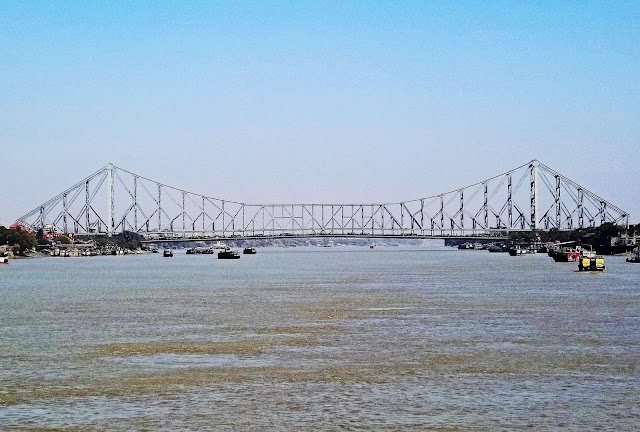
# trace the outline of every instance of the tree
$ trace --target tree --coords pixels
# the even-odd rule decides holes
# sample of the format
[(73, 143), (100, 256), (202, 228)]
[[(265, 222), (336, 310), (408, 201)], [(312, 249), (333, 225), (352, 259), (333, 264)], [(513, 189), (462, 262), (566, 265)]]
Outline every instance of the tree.
[(37, 246), (37, 242), (35, 236), (32, 232), (25, 230), (20, 227), (17, 227), (8, 229), (4, 227), (0, 227), (0, 245), (10, 245), (14, 246), (14, 252), (18, 255), (24, 255), (25, 252)]
[(58, 241), (62, 244), (71, 244), (71, 239), (66, 235), (59, 235), (57, 238)]

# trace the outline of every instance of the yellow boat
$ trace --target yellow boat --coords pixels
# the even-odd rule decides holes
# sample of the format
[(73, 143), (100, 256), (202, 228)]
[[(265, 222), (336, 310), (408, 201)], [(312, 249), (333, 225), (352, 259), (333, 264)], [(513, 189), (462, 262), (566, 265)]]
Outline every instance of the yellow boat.
[(605, 266), (604, 257), (601, 255), (595, 255), (595, 253), (587, 253), (580, 258), (578, 266), (579, 271), (605, 271)]

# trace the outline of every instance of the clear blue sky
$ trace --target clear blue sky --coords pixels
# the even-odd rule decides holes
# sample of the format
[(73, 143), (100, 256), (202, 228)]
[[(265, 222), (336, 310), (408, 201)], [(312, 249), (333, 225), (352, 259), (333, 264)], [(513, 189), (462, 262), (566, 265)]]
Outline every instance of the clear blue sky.
[(632, 213), (632, 222), (640, 222), (640, 1), (385, 2), (152, 2), (4, 2), (0, 3), (0, 134), (3, 186), (0, 190), (0, 222), (8, 223), (109, 162), (166, 183), (213, 196), (247, 202), (393, 201), (434, 194), (489, 177), (536, 158)]

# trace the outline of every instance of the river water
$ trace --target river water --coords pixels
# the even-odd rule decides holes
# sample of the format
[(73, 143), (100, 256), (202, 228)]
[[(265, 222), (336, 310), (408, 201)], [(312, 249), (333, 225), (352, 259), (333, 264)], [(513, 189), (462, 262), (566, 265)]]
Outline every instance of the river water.
[(605, 273), (579, 273), (575, 264), (555, 263), (543, 254), (522, 257), (430, 246), (416, 247), (262, 248), (256, 255), (229, 262), (210, 255), (151, 255), (15, 260), (0, 269), (0, 430), (292, 430), (640, 430), (640, 265), (629, 264), (619, 257), (608, 257)]

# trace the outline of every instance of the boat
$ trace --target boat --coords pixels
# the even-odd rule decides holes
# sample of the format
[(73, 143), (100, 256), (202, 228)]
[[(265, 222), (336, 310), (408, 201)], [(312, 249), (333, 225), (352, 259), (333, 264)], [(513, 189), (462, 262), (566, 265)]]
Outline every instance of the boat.
[(1, 256), (0, 259), (0, 264), (8, 264), (8, 258), (4, 256)]
[(465, 243), (458, 245), (458, 249), (461, 250), (473, 249), (473, 245), (472, 244), (467, 242), (468, 243)]
[(219, 252), (218, 253), (218, 259), (238, 259), (240, 258), (240, 254), (236, 251), (234, 251), (229, 248), (226, 249)]
[(492, 244), (487, 247), (487, 251), (494, 253), (504, 252), (508, 252), (509, 249), (507, 245), (502, 243), (500, 244)]
[(513, 245), (508, 251), (510, 256), (519, 256), (530, 253), (529, 252), (529, 250), (519, 245)]
[(186, 250), (186, 254), (213, 254), (214, 252), (213, 248), (211, 247), (194, 247)]
[(165, 249), (163, 252), (163, 257), (173, 257), (173, 251), (170, 249)]
[(257, 254), (257, 252), (256, 248), (252, 247), (245, 247), (243, 250), (243, 254), (247, 254), (251, 255), (252, 254)]
[(580, 246), (574, 248), (570, 247), (565, 247), (555, 250), (552, 256), (555, 262), (572, 262), (579, 261), (581, 256), (581, 252), (582, 250)]
[(626, 260), (626, 262), (633, 263), (640, 263), (640, 247), (635, 247), (637, 248), (634, 248), (630, 255)]
[(604, 257), (601, 255), (596, 255), (595, 251), (584, 251), (579, 261), (578, 267), (579, 271), (604, 271), (605, 269)]

